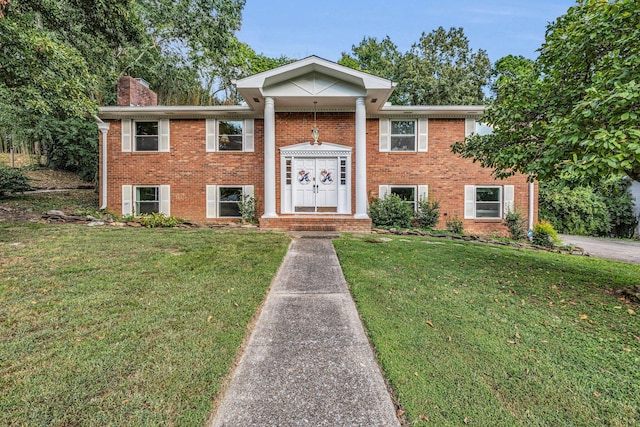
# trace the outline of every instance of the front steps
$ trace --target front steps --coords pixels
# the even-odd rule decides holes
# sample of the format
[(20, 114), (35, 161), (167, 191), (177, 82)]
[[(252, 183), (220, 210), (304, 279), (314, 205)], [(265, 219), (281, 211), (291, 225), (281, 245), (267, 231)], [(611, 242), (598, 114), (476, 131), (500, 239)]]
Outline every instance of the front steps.
[(333, 215), (329, 216), (323, 215), (283, 215), (276, 218), (259, 218), (260, 229), (289, 231), (296, 232), (346, 232), (371, 233), (371, 219), (356, 219), (351, 215)]

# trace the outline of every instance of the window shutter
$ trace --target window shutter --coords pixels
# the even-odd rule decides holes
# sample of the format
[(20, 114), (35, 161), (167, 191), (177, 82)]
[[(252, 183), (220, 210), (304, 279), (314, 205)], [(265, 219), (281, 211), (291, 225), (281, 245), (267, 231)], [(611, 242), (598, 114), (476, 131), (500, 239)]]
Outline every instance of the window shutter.
[(418, 152), (428, 152), (428, 119), (424, 118), (418, 120)]
[(217, 218), (217, 185), (206, 185), (206, 218)]
[(213, 152), (217, 151), (217, 140), (216, 136), (217, 122), (215, 119), (206, 119), (206, 152)]
[(427, 200), (428, 198), (428, 185), (418, 185), (418, 198), (416, 202), (419, 202), (423, 200)]
[(254, 197), (254, 186), (252, 185), (246, 185), (244, 186), (243, 187), (243, 196), (249, 196)]
[(159, 147), (158, 151), (163, 152), (170, 152), (170, 128), (168, 119), (163, 119), (159, 121), (158, 127), (159, 133)]
[(254, 119), (245, 119), (243, 126), (243, 136), (244, 152), (254, 152)]
[(466, 118), (465, 121), (465, 137), (469, 137), (472, 133), (475, 133), (476, 120), (473, 118)]
[(379, 152), (390, 152), (390, 119), (379, 118)]
[(132, 119), (123, 119), (121, 122), (122, 152), (132, 152), (132, 137), (131, 133), (132, 125)]
[(132, 193), (133, 189), (132, 185), (122, 185), (122, 215), (130, 215), (133, 213), (132, 202)]
[(464, 192), (465, 197), (464, 208), (464, 219), (473, 219), (475, 216), (475, 196), (476, 198), (475, 186), (471, 185), (465, 185)]
[(506, 185), (502, 188), (504, 189), (504, 193), (503, 197), (504, 201), (504, 211), (503, 215), (506, 216), (507, 213), (514, 210), (514, 202), (515, 196), (514, 185)]
[(390, 192), (390, 187), (387, 185), (380, 185), (379, 188), (378, 197), (381, 199), (387, 196)]
[(160, 213), (170, 217), (170, 185), (160, 185)]

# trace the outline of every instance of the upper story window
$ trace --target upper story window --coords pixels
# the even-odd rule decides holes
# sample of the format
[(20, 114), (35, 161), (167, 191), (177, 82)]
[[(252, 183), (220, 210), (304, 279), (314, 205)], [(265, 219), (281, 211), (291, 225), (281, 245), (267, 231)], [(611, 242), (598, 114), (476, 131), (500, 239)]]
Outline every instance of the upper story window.
[(405, 119), (397, 119), (379, 118), (379, 152), (428, 152), (428, 118), (423, 118), (413, 119), (409, 120)]
[(254, 152), (254, 119), (236, 120), (212, 119), (206, 119), (206, 152)]
[(135, 151), (158, 151), (159, 131), (158, 121), (136, 121), (134, 129), (135, 141)]
[(243, 121), (221, 121), (218, 122), (218, 132), (219, 138), (218, 151), (243, 151)]
[(409, 121), (405, 120), (391, 120), (391, 151), (415, 151), (416, 143), (416, 123), (413, 119)]

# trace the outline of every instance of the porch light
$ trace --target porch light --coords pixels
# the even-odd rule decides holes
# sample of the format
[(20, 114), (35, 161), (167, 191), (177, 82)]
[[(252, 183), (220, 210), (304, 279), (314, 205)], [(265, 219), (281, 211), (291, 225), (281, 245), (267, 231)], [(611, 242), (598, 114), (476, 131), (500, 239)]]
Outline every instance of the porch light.
[(314, 141), (313, 144), (318, 145), (319, 131), (317, 127), (316, 120), (316, 107), (317, 101), (314, 101), (314, 125), (311, 131), (312, 136)]

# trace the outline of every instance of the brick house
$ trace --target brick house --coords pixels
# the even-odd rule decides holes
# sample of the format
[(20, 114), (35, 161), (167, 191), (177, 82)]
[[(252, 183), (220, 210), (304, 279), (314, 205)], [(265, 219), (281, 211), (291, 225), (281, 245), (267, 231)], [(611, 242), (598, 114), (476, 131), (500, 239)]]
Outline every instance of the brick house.
[(101, 107), (100, 186), (102, 207), (121, 215), (149, 212), (161, 212), (199, 223), (226, 223), (239, 221), (238, 200), (248, 194), (256, 196), (260, 226), (267, 229), (323, 229), (367, 231), (372, 227), (367, 208), (370, 198), (396, 192), (414, 207), (419, 199), (425, 197), (437, 199), (441, 204), (440, 228), (444, 228), (447, 218), (460, 217), (467, 232), (485, 234), (506, 232), (502, 219), (506, 211), (514, 208), (533, 223), (537, 215), (537, 186), (520, 174), (498, 182), (476, 163), (452, 154), (450, 145), (483, 127), (477, 122), (483, 112), (483, 106), (393, 106), (386, 102), (396, 85), (389, 80), (351, 69), (317, 57), (311, 57), (236, 81), (235, 86), (247, 103), (236, 106), (157, 106), (155, 95), (143, 81), (125, 77), (119, 81), (117, 106)]

